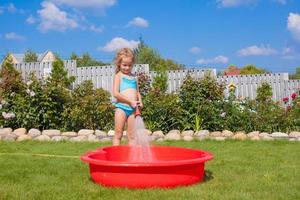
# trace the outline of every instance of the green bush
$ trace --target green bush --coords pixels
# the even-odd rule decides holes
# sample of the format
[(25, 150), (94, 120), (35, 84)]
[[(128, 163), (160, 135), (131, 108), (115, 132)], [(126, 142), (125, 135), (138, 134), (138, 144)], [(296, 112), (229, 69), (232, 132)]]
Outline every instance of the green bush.
[(113, 115), (114, 117), (113, 107), (110, 101), (110, 94), (106, 91), (102, 89), (93, 89), (93, 85), (91, 81), (84, 81), (81, 85), (77, 86), (72, 93), (72, 98), (64, 110), (62, 119), (63, 119), (64, 124), (63, 126), (64, 130), (72, 130), (77, 131), (84, 128), (92, 129), (107, 130), (111, 129), (113, 126)]
[(182, 111), (180, 105), (178, 96), (174, 94), (167, 94), (152, 90), (145, 96), (143, 100), (145, 108), (143, 109), (142, 114), (146, 123), (146, 127), (152, 131), (161, 130), (167, 132), (172, 129), (181, 129), (181, 125), (179, 121)]
[(194, 79), (188, 74), (183, 83), (181, 87), (178, 95), (180, 100), (180, 104), (183, 110), (183, 114), (181, 122), (185, 129), (192, 129), (196, 130), (201, 127), (213, 130), (217, 130), (223, 127), (220, 116), (221, 112), (222, 113), (220, 101), (223, 99), (223, 95), (224, 87), (222, 84), (218, 84), (214, 78), (207, 76), (201, 79)]
[(158, 91), (162, 93), (165, 93), (167, 91), (168, 85), (168, 77), (166, 71), (157, 71), (157, 75), (155, 76), (153, 80), (152, 85), (153, 90)]
[(150, 76), (143, 72), (140, 72), (137, 74), (139, 87), (139, 91), (142, 97), (143, 96), (144, 96), (150, 91), (151, 87), (151, 83)]

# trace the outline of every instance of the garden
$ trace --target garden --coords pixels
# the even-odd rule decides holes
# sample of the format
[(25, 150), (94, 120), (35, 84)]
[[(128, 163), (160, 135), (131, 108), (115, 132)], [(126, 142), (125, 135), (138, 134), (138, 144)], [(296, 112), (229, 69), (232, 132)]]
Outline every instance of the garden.
[[(159, 130), (166, 134), (171, 130), (191, 130), (195, 131), (203, 130), (216, 131), (229, 130), (233, 132), (242, 131), (248, 133), (253, 131), (268, 132), (282, 132), (289, 133), (293, 131), (300, 131), (300, 99), (299, 90), (288, 97), (283, 98), (281, 102), (272, 101), (272, 87), (267, 83), (262, 83), (257, 90), (257, 96), (255, 100), (237, 98), (234, 94), (235, 84), (227, 85), (217, 83), (213, 77), (206, 76), (201, 79), (195, 79), (188, 74), (178, 92), (167, 93), (167, 75), (161, 70), (152, 82), (147, 74), (139, 73), (140, 90), (145, 107), (142, 112), (148, 130), (152, 132)], [(46, 79), (39, 80), (32, 74), (27, 82), (23, 81), (19, 72), (7, 61), (3, 66), (0, 73), (1, 80), (0, 87), (0, 126), (14, 129), (22, 127), (28, 129), (35, 128), (40, 130), (53, 129), (64, 131), (78, 131), (82, 129), (87, 129), (108, 131), (113, 129), (113, 107), (109, 92), (102, 89), (95, 89), (91, 81), (86, 81), (72, 89), (73, 77), (68, 77), (61, 60), (54, 62), (51, 75)], [(229, 89), (230, 95), (225, 98), (223, 93), (225, 88)]]
[[(258, 89), (256, 99), (239, 99), (234, 95), (235, 85), (218, 84), (212, 77), (208, 76), (201, 79), (197, 79), (187, 76), (179, 91), (170, 94), (166, 92), (167, 86), (167, 76), (163, 71), (151, 82), (147, 74), (139, 73), (140, 90), (142, 94), (145, 107), (142, 111), (146, 126), (150, 133), (159, 132), (164, 135), (176, 132), (198, 134), (198, 140), (185, 141), (163, 140), (159, 137), (151, 144), (156, 145), (176, 146), (206, 150), (213, 153), (214, 160), (206, 163), (204, 182), (187, 187), (180, 187), (170, 190), (156, 188), (144, 190), (138, 190), (102, 187), (93, 183), (88, 175), (88, 166), (78, 159), (85, 152), (100, 146), (111, 145), (110, 140), (100, 142), (76, 142), (64, 141), (56, 142), (50, 141), (42, 142), (33, 140), (16, 142), (0, 141), (0, 161), (1, 165), (0, 180), (0, 199), (137, 199), (299, 199), (300, 175), (298, 168), (299, 164), (299, 145), (300, 115), (300, 100), (299, 93), (295, 93), (279, 102), (273, 102), (271, 86), (264, 82)], [(73, 77), (68, 77), (61, 60), (54, 62), (51, 75), (46, 80), (39, 80), (32, 74), (27, 82), (22, 81), (20, 73), (14, 69), (11, 63), (5, 63), (1, 69), (0, 78), (1, 111), (0, 124), (4, 129), (8, 127), (12, 130), (16, 130), (21, 127), (26, 130), (33, 129), (42, 131), (52, 129), (59, 130), (63, 132), (78, 131), (78, 136), (81, 130), (98, 130), (96, 135), (100, 136), (99, 130), (109, 132), (113, 127), (113, 108), (109, 92), (102, 89), (95, 89), (89, 80), (72, 89)], [(263, 141), (241, 140), (233, 140), (235, 134), (242, 132), (249, 136), (255, 134), (255, 130), (257, 134), (277, 132), (294, 133), (293, 141), (283, 140)], [(217, 133), (230, 135), (227, 140), (207, 139), (200, 136), (203, 132), (216, 138), (220, 138)], [(226, 87), (230, 90), (230, 96), (224, 97), (223, 92)]]

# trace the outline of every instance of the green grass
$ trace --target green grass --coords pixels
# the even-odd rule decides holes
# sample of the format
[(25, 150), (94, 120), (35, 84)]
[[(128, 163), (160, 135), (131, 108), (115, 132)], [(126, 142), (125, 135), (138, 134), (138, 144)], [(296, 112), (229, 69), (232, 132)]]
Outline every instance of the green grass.
[[(93, 150), (100, 144), (88, 143), (78, 143), (62, 142), (58, 143), (29, 141), (25, 142), (0, 142), (0, 178), (0, 199), (44, 199), (48, 200), (53, 199), (57, 200), (64, 199), (119, 199), (123, 200), (144, 199), (166, 200), (183, 199), (200, 200), (209, 199), (235, 199), (239, 200), (268, 199), (272, 200), (277, 199), (300, 199), (300, 142), (276, 141), (207, 141), (182, 142), (165, 142), (159, 144), (193, 148), (197, 148), (209, 151), (214, 154), (214, 160), (208, 162), (205, 167), (207, 176), (205, 182), (191, 186), (172, 189), (153, 189), (139, 190), (106, 188), (95, 184), (89, 179), (88, 165), (80, 161), (79, 156), (88, 150)], [(45, 157), (33, 154), (48, 154), (74, 156), (76, 157)]]

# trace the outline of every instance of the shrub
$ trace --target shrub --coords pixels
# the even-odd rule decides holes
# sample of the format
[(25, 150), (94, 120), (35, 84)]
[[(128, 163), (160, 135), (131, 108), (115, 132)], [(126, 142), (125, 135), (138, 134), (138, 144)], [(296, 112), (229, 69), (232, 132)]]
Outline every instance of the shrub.
[(157, 71), (157, 75), (154, 78), (152, 84), (152, 88), (156, 91), (158, 91), (164, 93), (167, 91), (168, 85), (168, 77), (166, 71)]
[(147, 74), (143, 72), (140, 72), (137, 74), (139, 87), (139, 91), (142, 97), (143, 96), (144, 96), (150, 91), (151, 87), (151, 82), (150, 78)]
[(152, 131), (159, 130), (166, 132), (172, 129), (182, 129), (181, 125), (179, 121), (182, 111), (180, 105), (178, 96), (174, 94), (167, 94), (152, 90), (145, 96), (143, 101), (145, 106), (142, 112), (142, 116), (145, 118), (146, 127)]
[(93, 89), (93, 85), (91, 81), (84, 81), (81, 85), (77, 86), (72, 93), (72, 99), (65, 109), (63, 113), (63, 118), (64, 124), (63, 126), (64, 130), (72, 130), (77, 131), (84, 128), (93, 129), (108, 130), (112, 128), (113, 124), (113, 107), (110, 101), (110, 94), (106, 91), (102, 89)]
[(184, 111), (181, 122), (186, 128), (190, 128), (197, 129), (201, 123), (202, 128), (212, 129), (221, 129), (223, 125), (221, 123), (220, 115), (222, 111), (220, 102), (223, 98), (224, 85), (218, 84), (214, 78), (207, 76), (201, 79), (195, 79), (188, 75), (187, 75), (180, 89), (179, 94), (180, 103)]

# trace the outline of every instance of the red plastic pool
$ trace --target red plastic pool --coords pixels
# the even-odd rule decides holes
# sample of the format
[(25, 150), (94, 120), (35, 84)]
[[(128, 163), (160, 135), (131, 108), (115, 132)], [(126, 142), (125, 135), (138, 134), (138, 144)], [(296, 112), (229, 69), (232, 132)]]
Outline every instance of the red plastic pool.
[(204, 168), (205, 162), (213, 158), (212, 154), (200, 150), (184, 148), (164, 146), (150, 146), (152, 152), (153, 158), (151, 162), (138, 162), (130, 160), (130, 153), (135, 150), (136, 147), (128, 146), (111, 146), (109, 147), (104, 147), (87, 153), (81, 156), (81, 160), (89, 164), (91, 178), (97, 183), (106, 186), (118, 187), (139, 188), (159, 187), (166, 188), (193, 184), (202, 181), (204, 177)]

